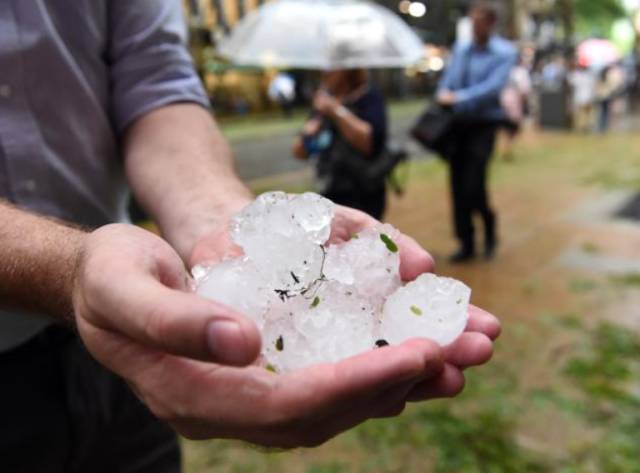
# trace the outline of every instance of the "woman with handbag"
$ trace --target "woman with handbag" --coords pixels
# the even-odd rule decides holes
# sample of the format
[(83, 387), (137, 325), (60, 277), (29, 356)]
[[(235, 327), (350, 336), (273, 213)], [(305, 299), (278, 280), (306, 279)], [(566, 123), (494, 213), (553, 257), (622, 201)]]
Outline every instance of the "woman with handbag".
[(319, 91), (315, 94), (312, 113), (294, 144), (293, 154), (300, 159), (312, 158), (315, 162), (317, 176), (321, 186), (320, 193), (338, 204), (359, 209), (378, 219), (382, 218), (386, 205), (386, 174), (368, 172), (384, 155), (387, 139), (387, 118), (385, 101), (381, 93), (370, 85), (367, 71), (362, 69), (337, 70), (324, 73)]

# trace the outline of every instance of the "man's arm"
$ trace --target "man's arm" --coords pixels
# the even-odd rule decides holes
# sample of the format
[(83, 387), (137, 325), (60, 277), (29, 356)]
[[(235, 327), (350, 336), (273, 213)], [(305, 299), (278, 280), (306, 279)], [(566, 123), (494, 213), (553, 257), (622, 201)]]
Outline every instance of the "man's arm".
[(454, 108), (458, 111), (464, 111), (468, 109), (472, 109), (479, 105), (490, 100), (497, 99), (507, 83), (511, 71), (516, 62), (516, 57), (515, 52), (508, 55), (504, 54), (501, 59), (487, 79), (462, 90), (455, 91), (455, 101)]
[(175, 104), (152, 111), (136, 121), (126, 133), (124, 148), (127, 177), (138, 200), (149, 213), (154, 216), (164, 235), (186, 262), (190, 259), (193, 248), (200, 239), (226, 225), (228, 218), (239, 210), (252, 198), (250, 192), (239, 179), (236, 174), (230, 149), (207, 110), (195, 104)]
[(50, 314), (62, 321), (70, 321), (74, 318), (71, 296), (77, 266), (80, 259), (86, 233), (79, 229), (71, 227), (56, 220), (34, 215), (0, 200), (0, 301), (3, 308), (12, 308)]

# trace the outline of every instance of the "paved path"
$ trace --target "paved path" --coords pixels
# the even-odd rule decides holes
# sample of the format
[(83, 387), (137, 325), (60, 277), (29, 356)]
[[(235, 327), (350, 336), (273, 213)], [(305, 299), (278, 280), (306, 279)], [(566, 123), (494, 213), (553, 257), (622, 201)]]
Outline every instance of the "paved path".
[[(306, 169), (307, 165), (293, 158), (290, 150), (298, 130), (298, 125), (301, 121), (292, 122), (291, 127), (283, 127), (278, 131), (267, 136), (259, 132), (254, 136), (244, 136), (240, 139), (231, 139), (232, 148), (236, 156), (239, 173), (244, 180), (253, 180)], [(394, 114), (394, 118), (391, 122), (391, 135), (397, 139), (402, 140), (406, 138), (407, 132), (416, 116), (412, 109), (402, 113)]]

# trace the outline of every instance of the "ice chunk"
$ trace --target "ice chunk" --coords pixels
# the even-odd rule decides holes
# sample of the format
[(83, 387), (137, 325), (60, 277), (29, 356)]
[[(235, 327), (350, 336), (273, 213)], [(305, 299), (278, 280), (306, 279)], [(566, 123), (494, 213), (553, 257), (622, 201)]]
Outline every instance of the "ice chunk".
[(321, 245), (329, 238), (334, 211), (334, 204), (319, 195), (309, 193), (296, 196), (291, 196), (281, 192), (275, 192), (262, 195), (234, 218), (231, 230), (233, 240), (242, 247), (246, 255), (263, 274), (271, 286), (285, 293), (293, 293), (301, 291), (320, 277), (325, 255)]
[(383, 311), (381, 325), (381, 337), (392, 344), (397, 344), (411, 338), (420, 337), (428, 338), (444, 346), (454, 341), (465, 329), (468, 317), (468, 307), (471, 291), (467, 286), (460, 282), (450, 278), (439, 277), (432, 274), (423, 274), (414, 281), (399, 289), (387, 298)]
[(383, 225), (363, 231), (345, 243), (328, 247), (324, 273), (327, 279), (337, 281), (346, 285), (351, 285), (357, 294), (370, 300), (374, 298), (376, 303), (382, 303), (386, 297), (400, 287), (401, 281), (399, 272), (400, 258), (397, 244), (399, 232), (390, 225)]
[(246, 254), (251, 257), (256, 250), (260, 253), (262, 240), (267, 236), (279, 235), (286, 238), (301, 239), (317, 245), (325, 243), (329, 237), (335, 210), (335, 206), (331, 201), (316, 194), (308, 193), (297, 195), (289, 195), (281, 192), (264, 193), (233, 218), (231, 233), (233, 240), (244, 249)]
[(268, 324), (265, 334), (263, 354), (268, 363), (280, 370), (287, 371), (315, 364), (338, 361), (372, 349), (375, 345), (374, 331), (378, 317), (375, 307), (353, 292), (353, 288), (337, 283), (325, 282), (313, 293), (305, 297), (299, 297), (294, 303), (297, 307), (289, 305), (290, 311), (288, 316), (280, 317), (272, 324)]
[(253, 263), (244, 258), (235, 258), (207, 268), (201, 267), (193, 271), (197, 284), (197, 294), (225, 305), (254, 321), (260, 329), (264, 326), (265, 317), (269, 307), (271, 298), (264, 280), (256, 269)]
[(265, 365), (279, 372), (289, 372), (315, 364), (336, 362), (374, 348), (376, 340), (383, 339), (391, 343), (399, 343), (411, 337), (428, 337), (444, 346), (454, 340), (465, 328), (470, 291), (465, 285), (454, 280), (425, 274), (403, 288), (400, 277), (399, 231), (389, 225), (382, 225), (362, 231), (346, 243), (325, 246), (330, 234), (335, 207), (331, 202), (315, 194), (293, 196), (278, 192), (262, 195), (234, 218), (231, 228), (232, 239), (243, 248), (245, 255), (211, 267), (197, 267), (192, 270), (198, 294), (226, 305), (254, 320), (261, 330), (263, 346), (262, 354)]

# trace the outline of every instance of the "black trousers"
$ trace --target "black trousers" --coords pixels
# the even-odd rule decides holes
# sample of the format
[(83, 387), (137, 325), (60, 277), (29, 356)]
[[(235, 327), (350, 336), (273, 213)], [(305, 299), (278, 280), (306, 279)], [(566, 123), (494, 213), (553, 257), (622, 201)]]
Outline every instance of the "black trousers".
[(455, 233), (462, 247), (467, 250), (474, 250), (474, 235), (473, 216), (476, 212), (480, 214), (484, 222), (486, 239), (495, 239), (496, 216), (490, 205), (487, 187), (487, 168), (494, 150), (496, 138), (496, 125), (491, 123), (470, 121), (454, 122), (451, 132), (451, 138), (452, 144), (447, 155), (450, 167), (450, 180)]
[(61, 327), (52, 327), (18, 348), (0, 354), (0, 471), (9, 473), (177, 473), (181, 471), (180, 452), (175, 433), (167, 426), (156, 419), (132, 393), (124, 381), (104, 369), (93, 360), (73, 333)]
[(377, 190), (371, 191), (365, 191), (354, 188), (351, 190), (329, 190), (322, 195), (335, 203), (341, 205), (354, 208), (362, 211), (379, 220), (382, 220), (386, 209), (386, 189), (383, 187)]

